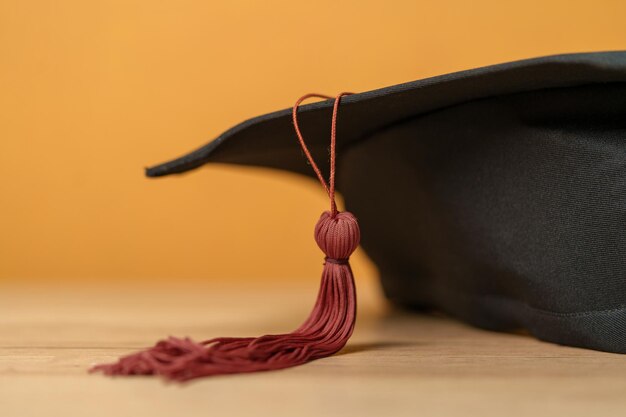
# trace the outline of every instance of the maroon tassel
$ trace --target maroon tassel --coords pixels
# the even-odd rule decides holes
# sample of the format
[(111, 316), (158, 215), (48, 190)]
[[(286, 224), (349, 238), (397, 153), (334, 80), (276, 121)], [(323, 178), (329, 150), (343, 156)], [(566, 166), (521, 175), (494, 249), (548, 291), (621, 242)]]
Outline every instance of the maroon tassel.
[(188, 338), (181, 339), (172, 337), (159, 341), (154, 347), (120, 358), (117, 363), (96, 365), (90, 372), (100, 371), (107, 375), (159, 375), (169, 380), (184, 381), (204, 376), (273, 370), (291, 367), (334, 354), (343, 348), (353, 331), (356, 317), (356, 294), (353, 276), (348, 260), (359, 244), (360, 230), (355, 216), (348, 212), (338, 212), (335, 203), (335, 139), (337, 109), (341, 96), (349, 93), (342, 93), (335, 99), (331, 133), (331, 166), (329, 186), (325, 181), (305, 144), (297, 123), (297, 108), (304, 99), (313, 96), (329, 98), (321, 95), (305, 95), (295, 104), (293, 114), (295, 128), (302, 147), (321, 183), (330, 196), (331, 210), (323, 213), (315, 228), (315, 240), (326, 256), (322, 276), (320, 288), (314, 308), (302, 325), (292, 333), (241, 338), (216, 338), (197, 343)]
[(319, 293), (314, 307), (308, 319), (295, 331), (287, 334), (267, 335), (256, 338), (217, 338), (197, 343), (188, 338), (181, 339), (172, 337), (158, 342), (154, 347), (124, 357), (115, 363), (94, 366), (91, 371), (101, 371), (108, 375), (159, 375), (171, 380), (184, 381), (205, 376), (281, 369), (306, 363), (312, 360), (332, 355), (343, 348), (353, 331), (356, 315), (356, 297), (354, 281), (348, 258), (358, 246), (360, 235), (358, 224), (354, 216), (348, 212), (340, 212), (333, 218), (330, 212), (324, 212), (315, 228), (315, 237), (318, 245), (326, 255)]

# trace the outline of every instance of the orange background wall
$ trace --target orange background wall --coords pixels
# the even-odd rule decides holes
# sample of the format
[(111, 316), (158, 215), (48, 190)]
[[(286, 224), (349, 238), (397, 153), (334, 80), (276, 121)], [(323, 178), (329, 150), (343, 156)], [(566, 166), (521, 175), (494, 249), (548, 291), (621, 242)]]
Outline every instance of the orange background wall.
[[(289, 106), (304, 92), (362, 91), (448, 72), (545, 54), (626, 48), (625, 0), (575, 1), (328, 1), (292, 2), (260, 1), (54, 1), (0, 0), (0, 280), (113, 280), (212, 279), (235, 280), (301, 279), (320, 275), (321, 255), (311, 237), (315, 221), (327, 204), (322, 189), (310, 180), (262, 169), (210, 166), (183, 177), (147, 180), (141, 169), (198, 147), (233, 125), (249, 117)], [(376, 272), (361, 252), (354, 266), (357, 274), (372, 275)]]

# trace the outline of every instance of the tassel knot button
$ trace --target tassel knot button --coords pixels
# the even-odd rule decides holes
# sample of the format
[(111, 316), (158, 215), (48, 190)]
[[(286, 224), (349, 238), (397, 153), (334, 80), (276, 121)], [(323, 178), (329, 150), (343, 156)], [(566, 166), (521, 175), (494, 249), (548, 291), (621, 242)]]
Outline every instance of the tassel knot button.
[(360, 229), (356, 218), (352, 213), (345, 211), (336, 213), (334, 217), (330, 211), (324, 211), (316, 225), (314, 235), (317, 244), (326, 256), (326, 262), (333, 264), (346, 264), (349, 258), (359, 245), (360, 237)]

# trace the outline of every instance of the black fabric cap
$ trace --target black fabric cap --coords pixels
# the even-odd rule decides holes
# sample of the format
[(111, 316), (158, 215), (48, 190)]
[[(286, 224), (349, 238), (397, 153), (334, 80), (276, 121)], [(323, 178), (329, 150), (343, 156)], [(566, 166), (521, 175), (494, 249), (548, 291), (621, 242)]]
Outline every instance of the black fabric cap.
[[(362, 246), (379, 268), (385, 294), (397, 304), (418, 309), (439, 309), (481, 328), (506, 331), (521, 328), (546, 341), (626, 354), (626, 51), (552, 56), (497, 65), (426, 79), (344, 97), (341, 104), (337, 138), (337, 182), (349, 209), (359, 218), (362, 231)], [(155, 177), (188, 171), (209, 162), (243, 164), (277, 168), (308, 175), (314, 174), (301, 155), (288, 109), (244, 121), (193, 153), (148, 169), (147, 176)], [(302, 130), (320, 167), (327, 171), (328, 145), (332, 100), (303, 106), (299, 112)]]

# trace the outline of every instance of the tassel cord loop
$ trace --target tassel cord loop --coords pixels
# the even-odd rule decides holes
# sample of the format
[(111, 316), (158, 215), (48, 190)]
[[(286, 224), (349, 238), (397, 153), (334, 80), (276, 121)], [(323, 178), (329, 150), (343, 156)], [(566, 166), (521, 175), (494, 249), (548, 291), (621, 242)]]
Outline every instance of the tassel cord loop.
[(330, 156), (330, 174), (328, 184), (326, 181), (320, 169), (316, 163), (303, 137), (298, 121), (298, 109), (302, 102), (310, 98), (315, 98), (332, 99), (333, 97), (321, 94), (312, 93), (304, 95), (297, 100), (292, 109), (292, 117), (293, 123), (299, 142), (306, 157), (322, 186), (330, 198), (331, 210), (332, 218), (338, 213), (335, 198), (335, 185), (336, 163), (336, 138), (338, 111), (341, 99), (344, 96), (353, 94), (348, 92), (342, 92), (337, 95), (334, 102), (331, 125)]

